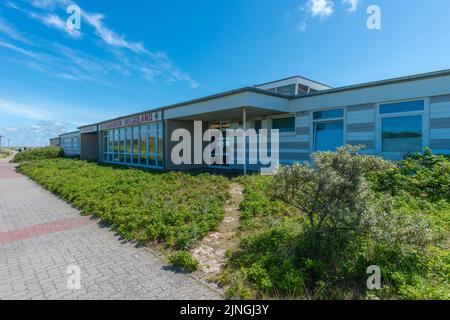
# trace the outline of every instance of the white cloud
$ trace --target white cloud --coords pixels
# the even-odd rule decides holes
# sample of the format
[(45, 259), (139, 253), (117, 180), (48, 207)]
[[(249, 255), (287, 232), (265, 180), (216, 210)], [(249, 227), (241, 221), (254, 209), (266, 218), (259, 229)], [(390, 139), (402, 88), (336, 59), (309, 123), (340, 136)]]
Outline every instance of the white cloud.
[(33, 18), (38, 20), (44, 24), (48, 26), (64, 32), (73, 38), (77, 38), (77, 39), (82, 37), (82, 33), (78, 30), (74, 29), (69, 29), (67, 26), (65, 21), (61, 19), (58, 15), (54, 14), (39, 14), (35, 12), (28, 12), (29, 16)]
[(2, 47), (16, 52), (31, 58), (40, 59), (41, 56), (33, 52), (19, 47), (9, 43), (0, 41), (0, 47)]
[(127, 41), (123, 36), (117, 34), (111, 29), (105, 26), (103, 22), (104, 18), (103, 14), (94, 13), (96, 14), (90, 14), (83, 11), (82, 15), (86, 22), (90, 24), (95, 30), (96, 35), (100, 37), (106, 44), (117, 47), (125, 48), (139, 54), (144, 53), (149, 53), (144, 47), (142, 43), (134, 42)]
[(30, 126), (12, 126), (0, 128), (0, 134), (4, 137), (3, 141), (8, 140), (11, 147), (39, 147), (49, 145), (49, 139), (60, 135), (68, 131), (68, 125), (64, 123), (56, 121), (40, 121), (35, 124)]
[[(91, 26), (94, 30), (94, 34), (105, 44), (112, 48), (109, 50), (116, 54), (121, 62), (128, 61), (125, 66), (139, 73), (144, 80), (155, 83), (159, 80), (163, 80), (171, 82), (184, 82), (189, 84), (193, 88), (197, 88), (199, 85), (189, 74), (183, 71), (173, 63), (166, 53), (162, 52), (154, 52), (147, 49), (142, 42), (130, 41), (124, 36), (107, 26), (104, 15), (100, 13), (91, 13), (85, 10), (82, 10), (83, 25)], [(67, 49), (57, 53), (58, 57), (64, 56), (63, 62), (69, 61), (69, 64), (77, 64), (68, 72), (54, 72), (55, 76), (62, 77), (70, 80), (77, 79), (94, 81), (96, 79), (92, 75), (106, 74), (104, 71), (105, 65), (108, 72), (113, 70), (127, 76), (131, 74), (130, 71), (115, 62), (110, 62), (106, 64), (95, 63), (96, 59), (92, 57), (81, 57), (80, 53), (70, 52)], [(25, 10), (12, 3), (7, 2), (7, 6), (23, 12), (35, 19), (48, 26), (55, 28), (68, 34), (74, 38), (81, 38), (83, 34), (77, 30), (70, 30), (66, 27), (66, 23), (54, 12), (57, 9), (64, 10), (74, 1), (68, 0), (28, 0), (28, 3), (40, 10), (46, 10), (51, 11), (45, 13), (41, 12)], [(38, 61), (27, 65), (37, 70), (48, 70)], [(76, 71), (88, 71), (82, 73)], [(90, 59), (94, 60), (91, 64)], [(69, 68), (67, 65), (65, 69)], [(127, 55), (124, 54), (128, 51)]]
[(308, 4), (307, 2), (307, 7), (309, 11), (312, 15), (313, 17), (318, 16), (323, 17), (330, 16), (333, 14), (334, 10), (334, 2), (330, 0), (309, 0)]
[(43, 109), (33, 107), (8, 100), (0, 99), (0, 114), (6, 114), (25, 118), (37, 120), (51, 120), (55, 115)]
[(29, 0), (28, 2), (35, 7), (37, 7), (43, 9), (49, 9), (53, 10), (57, 7), (67, 7), (73, 3), (73, 1), (69, 0)]
[(349, 9), (348, 7), (347, 10), (349, 12), (355, 12), (358, 8), (359, 4), (359, 0), (342, 0), (342, 3), (346, 5), (350, 5)]
[(4, 34), (10, 38), (21, 42), (28, 43), (29, 43), (29, 40), (27, 39), (18, 31), (7, 21), (4, 18), (0, 17), (0, 33)]

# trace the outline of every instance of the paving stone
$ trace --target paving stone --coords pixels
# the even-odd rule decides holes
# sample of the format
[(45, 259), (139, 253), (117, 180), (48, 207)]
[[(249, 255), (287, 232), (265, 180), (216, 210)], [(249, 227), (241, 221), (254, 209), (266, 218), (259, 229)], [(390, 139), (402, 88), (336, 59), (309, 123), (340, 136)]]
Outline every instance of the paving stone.
[[(222, 299), (221, 295), (202, 283), (186, 275), (172, 272), (166, 270), (164, 261), (150, 250), (145, 248), (137, 248), (132, 244), (124, 243), (112, 232), (105, 228), (99, 227), (96, 221), (80, 215), (80, 212), (25, 177), (14, 172), (14, 167), (4, 160), (0, 160), (0, 299), (124, 299), (186, 299), (190, 297), (197, 299)], [(81, 290), (68, 290), (67, 285), (68, 279), (67, 268), (72, 265), (81, 269)]]

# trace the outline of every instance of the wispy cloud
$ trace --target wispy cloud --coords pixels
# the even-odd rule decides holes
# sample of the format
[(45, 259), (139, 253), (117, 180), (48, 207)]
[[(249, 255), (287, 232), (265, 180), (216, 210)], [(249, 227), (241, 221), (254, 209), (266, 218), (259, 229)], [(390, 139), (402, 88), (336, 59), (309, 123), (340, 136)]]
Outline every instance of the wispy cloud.
[(28, 57), (38, 59), (41, 57), (40, 55), (31, 51), (27, 50), (6, 42), (0, 41), (0, 47), (2, 47), (21, 54)]
[[(196, 89), (199, 85), (188, 73), (183, 71), (170, 59), (166, 53), (148, 50), (142, 42), (129, 40), (126, 36), (116, 31), (107, 25), (105, 15), (101, 13), (92, 13), (86, 10), (82, 10), (83, 25), (91, 27), (95, 36), (112, 52), (118, 57), (118, 61), (110, 61), (106, 63), (99, 63), (98, 59), (73, 51), (66, 49), (55, 52), (59, 58), (70, 59), (70, 64), (75, 64), (74, 72), (55, 72), (55, 76), (65, 76), (67, 80), (81, 79), (94, 81), (99, 76), (112, 72), (117, 72), (124, 76), (129, 76), (138, 73), (142, 79), (156, 85), (161, 81), (172, 83), (177, 82), (183, 82)], [(74, 2), (70, 0), (26, 0), (35, 10), (24, 9), (13, 3), (6, 2), (7, 6), (23, 12), (32, 18), (48, 26), (64, 32), (73, 38), (80, 39), (83, 35), (80, 31), (68, 29), (65, 22), (57, 15), (56, 10), (64, 10)], [(36, 70), (40, 68), (48, 71), (47, 66), (39, 66), (40, 62), (36, 61), (28, 65)], [(19, 52), (20, 48), (14, 51)]]
[[(67, 28), (66, 23), (63, 19), (61, 19), (56, 13), (40, 12), (25, 9), (11, 2), (6, 2), (5, 6), (15, 9), (24, 13), (30, 17), (42, 23), (47, 26), (58, 30), (68, 35), (73, 38), (77, 39), (82, 37), (82, 33), (78, 30), (74, 30)], [(61, 1), (49, 0), (38, 0), (30, 2), (32, 5), (41, 8), (51, 8), (62, 5), (62, 3), (69, 3), (62, 0)]]
[(77, 38), (77, 39), (82, 37), (82, 33), (78, 30), (74, 29), (70, 29), (66, 26), (66, 22), (59, 17), (58, 15), (54, 14), (39, 14), (35, 12), (29, 12), (30, 17), (31, 17), (40, 21), (44, 24), (50, 27), (52, 27), (65, 33), (71, 37), (73, 38)]
[(104, 19), (104, 15), (97, 13), (91, 14), (83, 11), (82, 15), (86, 22), (90, 24), (95, 30), (95, 34), (103, 40), (107, 44), (111, 46), (129, 49), (135, 53), (143, 54), (141, 53), (149, 54), (150, 52), (146, 49), (142, 43), (135, 42), (131, 42), (125, 39), (125, 36), (119, 35), (114, 31), (106, 26), (103, 21)]
[(350, 12), (355, 12), (358, 8), (359, 4), (359, 0), (342, 0), (342, 2), (344, 5), (348, 5), (351, 6), (347, 8), (347, 11)]
[(4, 34), (9, 38), (18, 41), (26, 43), (27, 43), (31, 42), (17, 30), (16, 30), (14, 26), (0, 16), (0, 33)]
[(38, 120), (49, 120), (55, 117), (55, 115), (43, 109), (33, 107), (23, 104), (7, 100), (0, 99), (0, 113), (31, 119)]
[(192, 88), (196, 88), (200, 85), (196, 81), (192, 79), (190, 75), (177, 68), (165, 52), (152, 52), (145, 48), (144, 44), (140, 42), (135, 42), (127, 40), (124, 36), (118, 34), (113, 30), (104, 24), (104, 15), (96, 13), (92, 14), (83, 11), (83, 17), (95, 30), (95, 34), (107, 45), (118, 48), (126, 49), (136, 54), (141, 55), (150, 59), (150, 61), (142, 62), (137, 65), (137, 69), (140, 70), (144, 79), (154, 83), (158, 77), (164, 77), (167, 73), (169, 81), (174, 82), (180, 81), (187, 82)]

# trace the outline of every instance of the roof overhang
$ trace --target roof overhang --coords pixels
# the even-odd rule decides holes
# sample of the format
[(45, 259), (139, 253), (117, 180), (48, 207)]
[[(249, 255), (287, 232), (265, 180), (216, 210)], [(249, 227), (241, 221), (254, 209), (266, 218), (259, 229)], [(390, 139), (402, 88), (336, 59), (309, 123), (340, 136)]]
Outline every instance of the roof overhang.
[(217, 117), (230, 119), (233, 117), (242, 117), (242, 108), (247, 108), (249, 116), (264, 114), (289, 112), (289, 98), (267, 94), (252, 90), (246, 90), (223, 96), (214, 97), (207, 100), (199, 101), (185, 104), (178, 107), (166, 109), (164, 112), (164, 119), (168, 120), (173, 119), (202, 119), (206, 117), (212, 118)]

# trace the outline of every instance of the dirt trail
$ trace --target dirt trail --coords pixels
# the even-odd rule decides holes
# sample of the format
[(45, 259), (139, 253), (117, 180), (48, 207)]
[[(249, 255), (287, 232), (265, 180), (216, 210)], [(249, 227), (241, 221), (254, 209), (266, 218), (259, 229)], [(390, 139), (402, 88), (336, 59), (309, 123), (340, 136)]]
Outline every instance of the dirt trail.
[(221, 223), (217, 232), (209, 233), (192, 252), (193, 257), (199, 261), (199, 270), (209, 276), (214, 276), (219, 274), (225, 262), (225, 252), (229, 249), (234, 247), (239, 243), (232, 237), (239, 226), (239, 221), (240, 215), (239, 206), (243, 199), (243, 186), (237, 183), (231, 183), (230, 188), (230, 198), (225, 206), (225, 217)]

